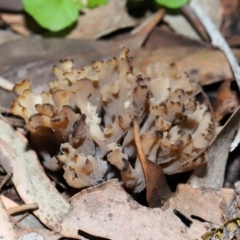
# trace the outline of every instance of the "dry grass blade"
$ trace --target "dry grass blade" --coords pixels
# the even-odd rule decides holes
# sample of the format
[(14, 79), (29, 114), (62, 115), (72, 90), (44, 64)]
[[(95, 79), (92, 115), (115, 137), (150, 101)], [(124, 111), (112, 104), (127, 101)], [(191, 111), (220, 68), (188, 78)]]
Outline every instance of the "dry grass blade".
[(135, 118), (133, 127), (134, 131), (134, 137), (138, 155), (144, 172), (145, 180), (146, 184), (147, 200), (149, 207), (158, 207), (162, 206), (164, 202), (168, 200), (171, 196), (171, 191), (166, 180), (164, 173), (161, 167), (155, 163), (151, 162), (152, 161), (147, 160), (145, 155), (143, 152), (140, 139), (139, 130), (139, 124), (137, 120)]

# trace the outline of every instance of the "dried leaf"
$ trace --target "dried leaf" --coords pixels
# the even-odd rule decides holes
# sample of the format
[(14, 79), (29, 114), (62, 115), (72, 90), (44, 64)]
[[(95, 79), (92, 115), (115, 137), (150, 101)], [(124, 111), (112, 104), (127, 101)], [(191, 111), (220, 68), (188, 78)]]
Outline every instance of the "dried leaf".
[(127, 0), (109, 0), (108, 4), (91, 10), (87, 10), (84, 15), (81, 15), (78, 20), (76, 28), (66, 37), (71, 39), (75, 38), (88, 39), (94, 40), (119, 29), (128, 27), (132, 27), (137, 24), (135, 19), (129, 16), (125, 8)]
[(0, 197), (0, 224), (1, 228), (0, 235), (0, 239), (9, 240), (13, 240), (17, 239), (17, 237), (16, 233), (14, 229), (14, 226), (10, 219), (8, 214), (7, 213), (3, 203)]
[[(233, 77), (232, 73), (227, 60), (222, 52), (218, 50), (215, 50), (209, 47), (194, 46), (192, 47), (180, 47), (162, 48), (149, 50), (145, 49), (141, 49), (134, 58), (134, 65), (146, 74), (146, 66), (159, 60), (163, 61), (167, 63), (176, 63), (179, 69), (179, 70), (187, 72), (191, 79), (199, 82), (203, 85), (207, 85), (227, 79)], [(240, 56), (240, 50), (232, 50), (238, 60)]]
[(153, 208), (162, 206), (164, 202), (168, 200), (171, 196), (171, 191), (166, 180), (165, 175), (162, 169), (162, 167), (157, 164), (147, 160), (145, 155), (142, 149), (139, 132), (140, 132), (139, 125), (138, 121), (135, 118), (134, 123), (134, 136), (137, 150), (139, 158), (140, 161), (142, 166), (145, 178), (147, 196), (146, 196), (149, 207)]
[[(45, 229), (45, 225), (44, 227), (40, 222), (34, 215), (30, 213), (29, 213), (26, 217), (25, 212), (21, 212), (23, 213), (13, 214), (15, 215), (11, 217), (15, 219), (15, 221), (16, 221), (20, 223), (21, 225), (22, 226), (26, 228), (36, 228), (40, 229), (41, 228)], [(11, 208), (19, 206), (19, 205), (15, 203), (15, 202), (8, 198), (2, 195), (0, 195), (0, 197), (3, 203), (7, 210)]]
[(32, 31), (36, 31), (40, 29), (39, 25), (33, 21), (32, 20), (29, 16), (27, 16), (23, 13), (2, 13), (1, 16), (1, 18), (11, 29), (20, 34), (23, 36), (28, 36), (32, 34)]
[(231, 90), (230, 86), (231, 84), (231, 80), (225, 80), (221, 85), (218, 90), (216, 99), (214, 105), (214, 111), (215, 119), (216, 121), (220, 121), (226, 114), (231, 113), (235, 111), (239, 105), (239, 102), (238, 97), (236, 92)]
[(227, 122), (223, 128), (220, 132), (212, 141), (208, 149), (207, 148), (207, 153), (209, 158), (208, 162), (195, 170), (192, 175), (189, 181), (190, 184), (195, 187), (200, 187), (200, 186), (213, 188), (220, 189), (223, 185), (226, 165), (229, 153), (229, 147), (233, 139), (235, 133), (239, 126), (240, 112), (240, 106)]
[(37, 203), (39, 207), (34, 213), (45, 225), (54, 230), (59, 231), (61, 222), (69, 210), (70, 206), (57, 191), (45, 174), (34, 151), (30, 150), (26, 139), (20, 132), (16, 131), (9, 125), (0, 119), (0, 163), (8, 173), (12, 171), (13, 175), (12, 180), (19, 194), (25, 203)]
[[(235, 192), (231, 189), (227, 189), (213, 190), (215, 189), (200, 187), (202, 188), (194, 188), (189, 185), (185, 184), (179, 184), (176, 191), (170, 200), (170, 206), (179, 210), (183, 215), (189, 219), (193, 216), (198, 217), (206, 221), (206, 222), (210, 222), (218, 225), (222, 225), (227, 218), (227, 210), (231, 203)], [(204, 205), (204, 211), (202, 210)]]
[[(168, 23), (174, 31), (185, 36), (189, 37), (193, 39), (201, 40), (199, 34), (194, 27), (189, 21), (190, 20), (191, 22), (196, 19), (194, 19), (194, 15), (193, 13), (189, 14), (190, 19), (188, 17), (188, 19), (180, 12), (177, 14), (169, 14), (165, 15), (164, 20), (164, 21)], [(198, 0), (216, 25), (217, 26), (219, 27), (222, 21), (221, 16), (221, 5), (220, 0), (214, 1), (209, 2), (208, 0)]]
[(150, 209), (140, 205), (136, 202), (126, 193), (117, 180), (112, 180), (102, 184), (82, 191), (74, 196), (71, 200), (72, 207), (62, 224), (62, 230), (61, 234), (67, 237), (79, 237), (78, 231), (83, 231), (91, 236), (100, 237), (117, 240), (128, 239), (134, 240), (157, 239), (176, 239), (180, 240), (187, 239), (199, 239), (201, 235), (205, 233), (206, 229), (200, 222), (193, 219), (191, 219), (192, 223), (190, 227), (183, 224), (175, 214), (173, 208), (170, 207), (164, 211), (159, 208)]

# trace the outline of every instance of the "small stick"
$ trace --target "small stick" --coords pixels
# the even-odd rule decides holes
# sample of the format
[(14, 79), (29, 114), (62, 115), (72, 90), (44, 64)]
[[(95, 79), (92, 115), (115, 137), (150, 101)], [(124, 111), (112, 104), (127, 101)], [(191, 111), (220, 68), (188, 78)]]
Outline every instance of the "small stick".
[(0, 185), (0, 192), (2, 188), (11, 178), (12, 176), (12, 173), (7, 173), (6, 177), (5, 175), (3, 179), (3, 180)]
[(146, 177), (149, 171), (147, 164), (147, 160), (145, 155), (142, 149), (140, 137), (140, 131), (139, 124), (137, 120), (138, 119), (134, 119), (134, 127), (133, 125), (134, 137), (136, 146), (138, 155), (139, 157), (140, 162), (141, 162), (145, 177), (146, 180)]
[(7, 212), (9, 215), (13, 215), (13, 214), (25, 211), (30, 211), (38, 209), (38, 205), (35, 203), (31, 203), (33, 204), (25, 204), (15, 207), (8, 209)]

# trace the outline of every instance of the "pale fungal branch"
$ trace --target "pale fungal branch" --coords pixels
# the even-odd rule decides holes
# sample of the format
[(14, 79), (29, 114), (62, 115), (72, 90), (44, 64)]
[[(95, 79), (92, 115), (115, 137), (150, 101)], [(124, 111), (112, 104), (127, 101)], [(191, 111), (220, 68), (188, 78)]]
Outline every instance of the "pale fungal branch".
[[(120, 172), (125, 185), (134, 192), (141, 192), (145, 187), (145, 179), (137, 153), (133, 130), (131, 123), (134, 116), (138, 116), (138, 122), (140, 126), (141, 144), (144, 158), (148, 160), (146, 164), (162, 165), (161, 171), (167, 174), (172, 174), (191, 170), (203, 163), (198, 160), (192, 161), (199, 156), (199, 151), (204, 151), (208, 145), (214, 133), (211, 113), (205, 104), (197, 101), (196, 96), (199, 92), (199, 85), (190, 79), (188, 75), (179, 71), (176, 64), (157, 63), (147, 66), (145, 75), (132, 64), (132, 58), (128, 56), (129, 49), (123, 48), (119, 57), (104, 61), (96, 61), (91, 65), (78, 69), (74, 68), (73, 62), (69, 60), (61, 61), (53, 70), (57, 79), (49, 84), (49, 91), (38, 94), (34, 94), (31, 90), (31, 84), (29, 80), (25, 80), (15, 85), (13, 91), (18, 95), (12, 104), (11, 109), (13, 114), (21, 116), (25, 121), (25, 128), (31, 135), (31, 139), (35, 138), (39, 148), (38, 152), (43, 158), (45, 167), (53, 171), (57, 171), (62, 168), (64, 172), (63, 176), (68, 184), (73, 187), (78, 188), (93, 186), (106, 180), (108, 173), (114, 178)], [(136, 168), (133, 168), (129, 159), (133, 160)], [(109, 170), (112, 165), (116, 167), (115, 171)], [(121, 148), (116, 144), (121, 143)]]
[(8, 91), (12, 91), (14, 86), (14, 84), (8, 80), (0, 76), (0, 88), (1, 88)]
[[(198, 0), (191, 0), (189, 4), (189, 5), (193, 10), (197, 16), (201, 21), (201, 22), (205, 28), (211, 39), (212, 43), (212, 45), (217, 47), (221, 49), (225, 55), (230, 65), (239, 88), (240, 90), (240, 68), (237, 61), (232, 52), (229, 46), (217, 27), (202, 7)], [(240, 129), (239, 129), (237, 134), (230, 146), (230, 150), (231, 152), (239, 145), (240, 141)]]

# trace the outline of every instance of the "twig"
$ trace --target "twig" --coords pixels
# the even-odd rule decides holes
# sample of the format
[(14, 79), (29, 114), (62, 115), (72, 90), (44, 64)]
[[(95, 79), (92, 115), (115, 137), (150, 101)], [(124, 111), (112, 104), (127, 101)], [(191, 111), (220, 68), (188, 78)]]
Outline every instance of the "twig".
[(7, 211), (9, 215), (13, 215), (13, 214), (25, 211), (35, 210), (38, 209), (38, 205), (35, 203), (31, 204), (26, 204), (11, 208), (7, 210)]
[(138, 119), (134, 119), (134, 124), (133, 128), (134, 134), (134, 138), (137, 150), (137, 151), (139, 158), (140, 161), (144, 172), (145, 178), (146, 180), (146, 175), (149, 174), (148, 171), (147, 162), (146, 164), (147, 160), (146, 157), (142, 149), (140, 137), (140, 131), (139, 124), (137, 120)]
[(14, 84), (8, 80), (0, 76), (0, 88), (3, 88), (4, 90), (11, 91), (13, 90)]
[[(212, 43), (212, 45), (220, 48), (223, 52), (228, 60), (233, 72), (233, 74), (237, 82), (239, 88), (240, 90), (240, 68), (237, 61), (234, 56), (229, 46), (226, 41), (208, 15), (202, 7), (198, 0), (191, 0), (189, 4), (189, 5), (194, 11), (197, 16), (201, 21), (203, 25), (208, 33), (211, 39)], [(232, 151), (239, 145), (240, 141), (240, 129), (239, 129), (237, 134), (230, 146), (230, 151)]]
[(12, 174), (12, 173), (7, 173), (6, 177), (5, 175), (3, 179), (3, 180), (0, 185), (0, 192), (2, 188), (11, 178)]

